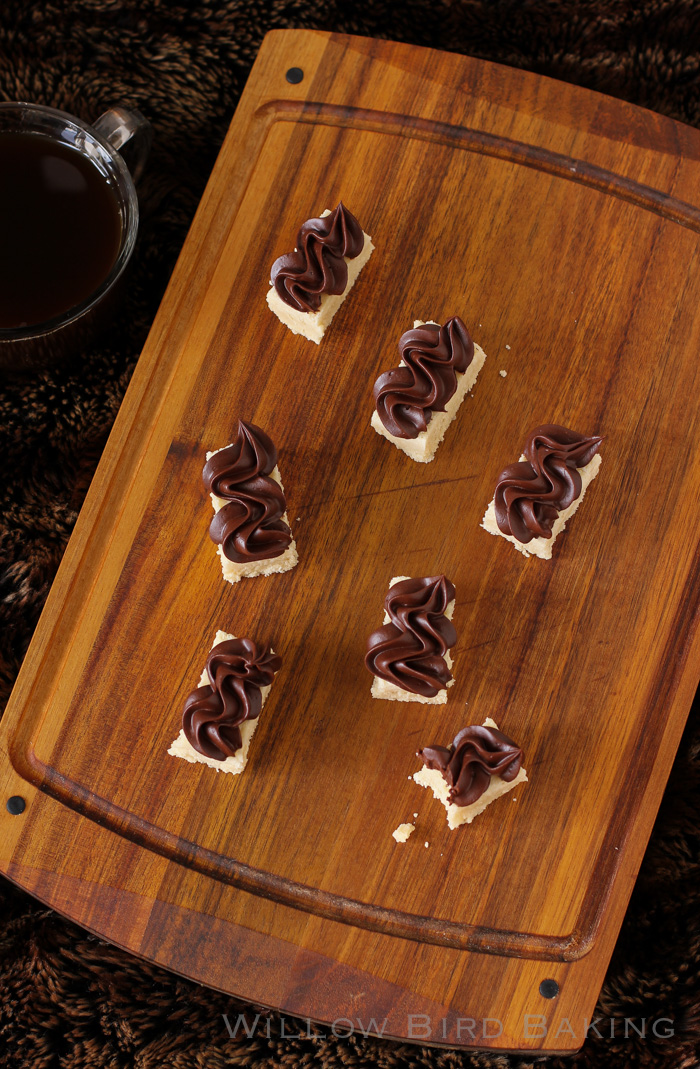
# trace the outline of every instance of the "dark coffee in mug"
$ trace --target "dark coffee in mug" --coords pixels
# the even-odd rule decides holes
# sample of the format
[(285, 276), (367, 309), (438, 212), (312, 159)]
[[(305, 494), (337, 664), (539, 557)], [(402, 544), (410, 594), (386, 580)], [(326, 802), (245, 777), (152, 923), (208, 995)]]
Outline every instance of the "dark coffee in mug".
[(64, 142), (39, 133), (1, 132), (0, 137), (0, 328), (22, 328), (44, 323), (64, 314), (90, 297), (108, 276), (119, 254), (122, 237), (120, 204), (104, 175), (88, 157)]

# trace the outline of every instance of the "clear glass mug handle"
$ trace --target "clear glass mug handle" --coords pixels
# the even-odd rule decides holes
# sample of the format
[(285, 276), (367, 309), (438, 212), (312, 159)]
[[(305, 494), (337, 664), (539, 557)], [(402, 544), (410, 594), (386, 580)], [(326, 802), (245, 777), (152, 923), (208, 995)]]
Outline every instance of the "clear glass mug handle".
[(120, 150), (128, 143), (129, 149), (127, 162), (134, 182), (138, 181), (142, 173), (149, 154), (153, 135), (151, 123), (138, 110), (117, 106), (103, 113), (92, 125), (97, 132), (108, 141), (113, 148)]

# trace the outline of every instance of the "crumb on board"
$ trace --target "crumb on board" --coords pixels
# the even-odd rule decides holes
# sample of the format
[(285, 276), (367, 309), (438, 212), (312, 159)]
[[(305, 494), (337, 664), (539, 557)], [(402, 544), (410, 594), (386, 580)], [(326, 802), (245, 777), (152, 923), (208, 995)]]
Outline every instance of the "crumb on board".
[(505, 347), (506, 350), (510, 351), (511, 347), (509, 344), (506, 344)]
[(408, 823), (403, 823), (391, 833), (396, 842), (406, 842), (415, 829), (415, 825)]
[(413, 816), (415, 820), (418, 816), (418, 813), (416, 812), (417, 813), (413, 813)]
[(429, 847), (429, 843), (427, 840), (424, 844), (425, 848), (427, 848)]
[(503, 378), (505, 378), (507, 375), (507, 371), (503, 369), (499, 371), (499, 375)]

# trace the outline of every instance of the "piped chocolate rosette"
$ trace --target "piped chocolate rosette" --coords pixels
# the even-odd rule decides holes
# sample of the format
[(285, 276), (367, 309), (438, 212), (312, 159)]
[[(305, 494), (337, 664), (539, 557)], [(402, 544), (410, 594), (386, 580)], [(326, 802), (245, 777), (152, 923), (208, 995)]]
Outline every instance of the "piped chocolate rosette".
[(449, 787), (447, 799), (450, 804), (462, 807), (472, 805), (486, 792), (494, 775), (509, 783), (515, 779), (522, 765), (523, 753), (514, 741), (497, 729), (486, 726), (473, 725), (462, 729), (448, 748), (436, 745), (423, 748), (418, 754), (427, 768), (438, 770)]
[(271, 281), (280, 299), (298, 312), (318, 312), (323, 294), (343, 295), (348, 281), (347, 259), (353, 259), (361, 253), (364, 246), (364, 235), (358, 219), (341, 203), (327, 215), (305, 221), (297, 233), (295, 251), (279, 257), (272, 266)]
[(401, 690), (428, 698), (433, 698), (452, 681), (452, 675), (445, 659), (446, 651), (456, 643), (456, 630), (444, 613), (455, 596), (454, 585), (443, 575), (433, 577), (404, 579), (392, 585), (385, 600), (385, 609), (390, 621), (371, 634), (368, 640), (365, 663), (370, 672)]
[(205, 668), (209, 683), (194, 690), (186, 700), (183, 712), (182, 728), (188, 742), (199, 753), (210, 759), (223, 761), (235, 755), (242, 745), (240, 726), (246, 721), (257, 719), (263, 704), (262, 688), (270, 685), (282, 662), (280, 656), (272, 652), (267, 644), (259, 645), (246, 638), (233, 638), (216, 644), (208, 655)]
[(498, 477), (494, 497), (495, 518), (499, 531), (525, 544), (538, 537), (551, 538), (553, 525), (560, 513), (571, 506), (582, 493), (582, 478), (579, 470), (589, 464), (598, 451), (603, 439), (599, 436), (585, 436), (561, 426), (551, 424), (537, 427), (529, 436), (523, 450), (525, 459), (508, 466)]
[(284, 553), (293, 541), (290, 529), (283, 519), (287, 507), (284, 493), (279, 483), (269, 475), (277, 466), (277, 450), (268, 436), (258, 426), (239, 420), (236, 441), (215, 453), (207, 461), (203, 470), (203, 480), (207, 491), (226, 502), (214, 515), (209, 528), (210, 538), (220, 546), (225, 557), (237, 565), (274, 558)]
[(427, 323), (404, 332), (399, 341), (399, 351), (403, 364), (380, 375), (375, 383), (373, 395), (377, 413), (383, 425), (391, 435), (405, 439), (413, 439), (426, 430), (433, 412), (444, 411), (447, 403), (456, 392), (458, 383), (457, 374), (466, 372), (474, 356), (474, 344), (463, 321), (456, 315), (442, 325)]

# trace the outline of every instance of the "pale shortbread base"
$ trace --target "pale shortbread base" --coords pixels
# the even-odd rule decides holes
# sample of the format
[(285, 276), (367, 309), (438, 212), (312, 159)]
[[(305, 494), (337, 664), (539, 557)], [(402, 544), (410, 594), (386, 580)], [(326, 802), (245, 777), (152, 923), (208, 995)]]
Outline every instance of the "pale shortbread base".
[[(581, 502), (588, 486), (598, 473), (602, 459), (597, 453), (588, 464), (578, 470), (581, 476), (582, 483), (581, 492), (575, 501), (566, 509), (560, 512), (553, 526), (551, 538), (538, 537), (525, 544), (521, 542), (511, 535), (501, 532), (497, 525), (494, 498), (489, 504), (481, 525), (488, 532), (501, 537), (513, 543), (520, 552), (527, 556), (534, 555), (543, 559), (552, 559), (552, 547), (557, 536), (565, 527), (567, 521), (575, 513)], [(519, 461), (524, 461), (526, 457), (522, 454)]]
[[(451, 830), (465, 824), (469, 824), (495, 799), (507, 793), (523, 782), (527, 781), (526, 770), (521, 767), (516, 777), (509, 783), (497, 776), (491, 776), (491, 781), (485, 792), (473, 804), (466, 806), (459, 806), (449, 803), (448, 798), (450, 787), (439, 770), (425, 766), (413, 775), (414, 782), (422, 786), (432, 789), (434, 797), (445, 805), (448, 824)], [(482, 725), (497, 729), (497, 724), (491, 718), (487, 718)]]
[[(167, 751), (169, 755), (183, 759), (191, 763), (202, 763), (216, 770), (236, 775), (242, 773), (248, 761), (248, 753), (251, 740), (257, 726), (259, 718), (247, 720), (240, 725), (242, 747), (223, 761), (218, 761), (200, 753), (192, 747), (181, 728), (178, 736)], [(212, 648), (224, 641), (237, 637), (219, 630), (216, 634)], [(270, 690), (271, 685), (261, 688), (262, 701), (261, 710), (264, 705)], [(202, 687), (209, 683), (206, 668), (202, 673), (198, 686)]]
[(408, 823), (402, 823), (399, 827), (392, 832), (392, 836), (396, 841), (398, 843), (406, 842), (410, 836), (415, 830), (415, 825)]
[[(413, 460), (426, 463), (432, 460), (439, 445), (443, 439), (448, 427), (455, 418), (458, 410), (467, 393), (472, 389), (483, 366), (486, 358), (484, 351), (475, 342), (473, 359), (465, 372), (456, 374), (457, 382), (456, 392), (447, 403), (443, 412), (433, 412), (426, 430), (421, 432), (413, 439), (405, 439), (392, 435), (384, 426), (376, 410), (372, 413), (371, 424), (374, 430), (407, 454)], [(413, 328), (424, 325), (424, 321), (416, 320)], [(406, 362), (402, 359), (399, 366), (406, 366)], [(433, 324), (434, 320), (427, 323)]]
[[(293, 308), (280, 298), (272, 283), (266, 297), (269, 307), (275, 314), (291, 331), (319, 344), (327, 328), (355, 282), (360, 272), (369, 259), (374, 248), (370, 237), (363, 230), (364, 240), (363, 248), (357, 256), (351, 259), (345, 258), (348, 269), (348, 277), (346, 286), (342, 294), (322, 294), (320, 306), (317, 312), (303, 312)], [(321, 219), (331, 213), (327, 208), (321, 215)]]
[[(374, 676), (371, 691), (371, 696), (378, 699), (402, 701), (413, 701), (428, 704), (447, 704), (447, 688), (442, 688), (434, 697), (427, 697), (407, 691), (377, 676)], [(451, 620), (453, 615), (455, 603), (453, 599), (447, 606), (444, 615)], [(449, 670), (452, 670), (452, 660), (448, 649), (445, 654), (445, 661)], [(404, 576), (399, 576), (391, 579), (390, 587), (410, 577)], [(390, 616), (385, 611), (383, 622), (385, 624), (390, 621)], [(455, 679), (451, 679), (448, 683), (448, 687), (453, 685)]]
[[(223, 578), (230, 583), (239, 582), (241, 578), (285, 572), (294, 567), (298, 562), (298, 557), (294, 538), (284, 553), (276, 557), (242, 563), (232, 562), (225, 557), (222, 544), (217, 549), (221, 562)], [(229, 503), (226, 499), (210, 493), (212, 503), (215, 513)], [(284, 490), (277, 465), (269, 475)], [(207, 460), (221, 450), (213, 450), (206, 453)], [(286, 511), (281, 518), (291, 529)]]

